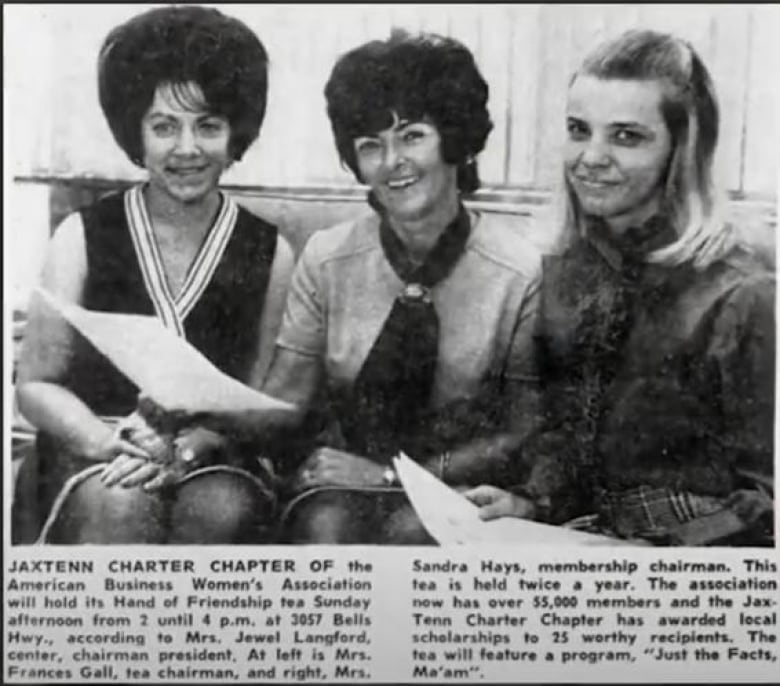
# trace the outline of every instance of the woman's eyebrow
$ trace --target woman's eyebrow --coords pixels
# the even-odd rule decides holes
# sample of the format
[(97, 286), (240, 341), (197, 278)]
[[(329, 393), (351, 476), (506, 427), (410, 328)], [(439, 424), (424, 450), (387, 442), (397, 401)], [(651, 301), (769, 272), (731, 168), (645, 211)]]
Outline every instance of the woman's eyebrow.
[(640, 122), (627, 120), (628, 121), (618, 121), (610, 122), (609, 125), (610, 128), (634, 128), (641, 129), (645, 131), (651, 131), (651, 129), (644, 124)]

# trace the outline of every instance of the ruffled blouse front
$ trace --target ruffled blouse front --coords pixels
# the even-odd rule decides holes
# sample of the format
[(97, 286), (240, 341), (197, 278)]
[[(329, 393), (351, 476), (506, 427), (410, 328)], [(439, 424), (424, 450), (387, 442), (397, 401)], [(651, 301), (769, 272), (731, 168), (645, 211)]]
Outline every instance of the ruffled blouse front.
[(561, 495), (561, 519), (592, 508), (594, 494), (606, 490), (612, 492), (647, 486), (714, 496), (726, 495), (736, 487), (739, 468), (772, 475), (775, 365), (774, 276), (740, 249), (700, 272), (688, 266), (670, 267), (647, 263), (646, 254), (672, 241), (675, 233), (661, 216), (614, 239), (602, 224), (591, 225), (587, 236), (562, 255), (544, 258), (538, 337), (545, 402), (545, 429), (528, 448), (528, 456), (537, 460), (529, 485), (533, 492)]

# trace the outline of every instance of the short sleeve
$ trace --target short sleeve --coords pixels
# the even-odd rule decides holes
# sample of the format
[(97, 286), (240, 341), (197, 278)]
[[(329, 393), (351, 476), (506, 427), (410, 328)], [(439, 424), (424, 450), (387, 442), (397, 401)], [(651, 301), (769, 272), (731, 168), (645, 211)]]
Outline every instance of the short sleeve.
[(326, 336), (326, 310), (324, 302), (325, 291), (321, 266), (318, 255), (316, 235), (306, 245), (293, 272), (279, 335), (277, 341), (277, 346), (310, 356), (324, 356)]
[(508, 351), (508, 355), (505, 367), (505, 378), (511, 382), (529, 382), (535, 384), (539, 382), (539, 368), (536, 350), (535, 339), (538, 322), (540, 291), (540, 278), (537, 274), (528, 284), (518, 310)]

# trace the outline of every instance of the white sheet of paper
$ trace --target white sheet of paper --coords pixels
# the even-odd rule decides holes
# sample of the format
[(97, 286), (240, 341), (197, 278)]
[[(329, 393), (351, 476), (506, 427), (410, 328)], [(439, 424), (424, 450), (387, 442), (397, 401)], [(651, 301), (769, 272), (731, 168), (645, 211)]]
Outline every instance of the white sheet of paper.
[(489, 521), (480, 520), (478, 513), (479, 508), (463, 496), (447, 486), (432, 474), (401, 453), (399, 457), (393, 458), (395, 469), (408, 497), (425, 528), (442, 545), (500, 545), (523, 546), (535, 545), (593, 546), (604, 545), (613, 546), (630, 545), (630, 543), (612, 538), (512, 517), (504, 517)]
[(49, 305), (83, 335), (145, 394), (162, 407), (193, 413), (202, 412), (237, 412), (251, 410), (282, 412), (294, 410), (291, 405), (252, 389), (220, 371), (204, 356), (184, 339), (169, 330), (155, 317), (137, 315), (94, 312), (71, 303), (65, 303), (40, 287), (38, 292)]

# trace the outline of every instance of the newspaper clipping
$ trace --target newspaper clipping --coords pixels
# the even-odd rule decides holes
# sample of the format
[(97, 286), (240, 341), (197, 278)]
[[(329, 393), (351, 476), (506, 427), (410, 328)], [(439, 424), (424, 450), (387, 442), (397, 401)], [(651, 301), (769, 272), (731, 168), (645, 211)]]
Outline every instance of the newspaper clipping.
[(776, 239), (780, 137), (780, 11), (772, 5), (542, 5), (6, 4), (4, 14), (4, 255), (3, 678), (5, 683), (497, 683), (690, 681), (776, 683), (780, 672), (780, 557), (776, 542)]

